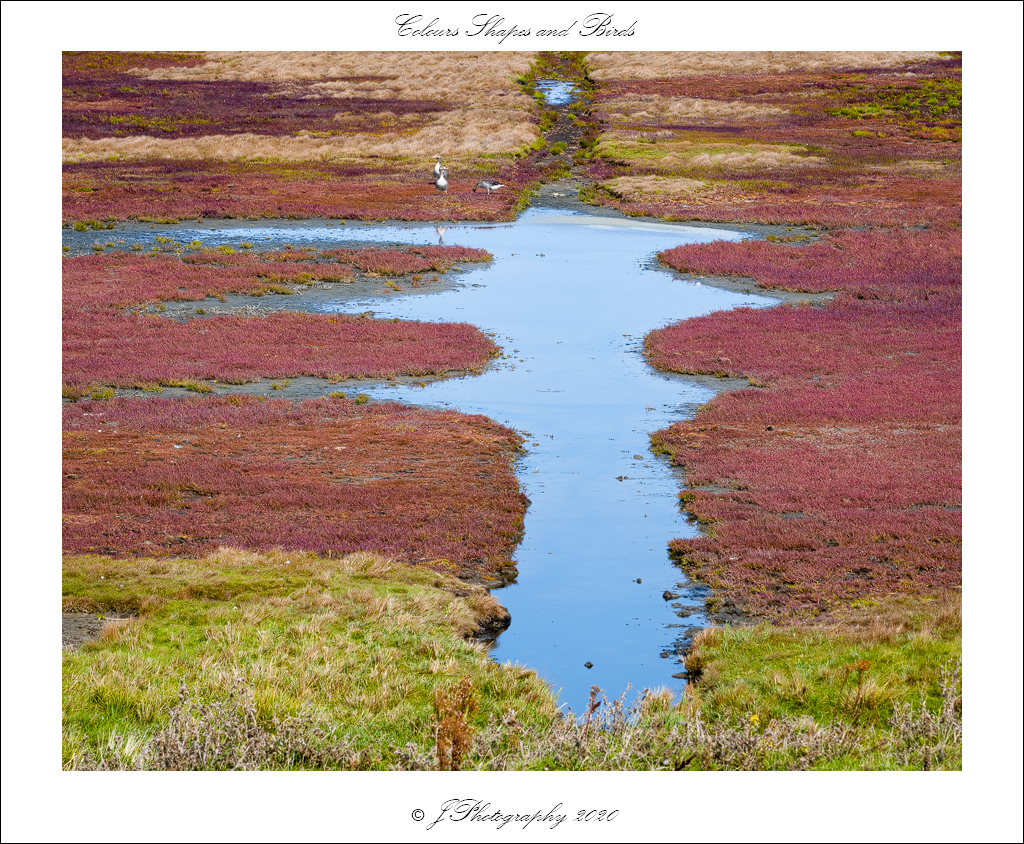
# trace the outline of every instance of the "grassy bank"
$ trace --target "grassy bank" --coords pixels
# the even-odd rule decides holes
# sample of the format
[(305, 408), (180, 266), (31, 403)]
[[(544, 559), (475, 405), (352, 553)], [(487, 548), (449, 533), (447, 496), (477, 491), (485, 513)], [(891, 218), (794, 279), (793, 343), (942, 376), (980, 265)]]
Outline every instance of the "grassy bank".
[(589, 708), (577, 718), (557, 715), (552, 693), (531, 671), (490, 661), (485, 648), (469, 639), (477, 629), (501, 622), (505, 613), (484, 589), (364, 552), (337, 559), (281, 552), (259, 554), (223, 549), (202, 559), (118, 560), (97, 556), (65, 556), (63, 609), (136, 614), (132, 619), (112, 622), (95, 641), (63, 654), (63, 765), (75, 769), (358, 769), (627, 770), (956, 768), (960, 762), (959, 612), (954, 601), (929, 609), (904, 604), (875, 607), (839, 630), (756, 628), (709, 631), (699, 636), (688, 665), (702, 680), (681, 704), (655, 691), (632, 706), (605, 700), (596, 687)]
[(99, 640), (64, 654), (64, 766), (73, 768), (113, 759), (119, 765), (147, 764), (137, 755), (158, 730), (166, 729), (183, 686), (200, 706), (229, 700), (249, 707), (248, 729), (275, 730), (275, 716), (302, 741), (262, 758), (231, 756), (228, 737), (215, 738), (216, 726), (202, 739), (196, 734), (183, 754), (198, 754), (205, 741), (219, 744), (204, 760), (191, 756), (193, 768), (219, 767), (220, 753), (235, 761), (222, 767), (387, 767), (394, 763), (393, 751), (413, 742), (424, 753), (432, 747), (435, 691), (468, 680), (479, 698), (478, 717), (487, 720), (513, 708), (528, 724), (552, 718), (554, 706), (549, 691), (531, 672), (497, 665), (488, 658), (486, 648), (467, 639), (477, 628), (500, 620), (505, 613), (485, 589), (366, 553), (331, 559), (304, 553), (253, 553), (223, 550), (203, 558), (119, 560), (96, 556), (66, 556), (64, 563), (64, 610), (135, 612), (138, 617), (108, 626)]

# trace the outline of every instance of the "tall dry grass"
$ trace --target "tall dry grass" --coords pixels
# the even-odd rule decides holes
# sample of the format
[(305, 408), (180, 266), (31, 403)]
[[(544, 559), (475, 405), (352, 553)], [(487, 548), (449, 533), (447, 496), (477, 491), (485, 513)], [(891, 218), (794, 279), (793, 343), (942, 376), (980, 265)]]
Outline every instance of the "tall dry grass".
[[(500, 92), (517, 93), (513, 78), (527, 71), (535, 54), (531, 52), (500, 52), (478, 51), (443, 52), (338, 51), (212, 51), (206, 53), (207, 63), (193, 67), (175, 67), (134, 71), (151, 79), (287, 82), (318, 80), (341, 80), (355, 90), (370, 91), (384, 85), (396, 92), (398, 100), (416, 98), (413, 93), (429, 89), (450, 95), (457, 92), (460, 99), (471, 95), (484, 96)], [(346, 83), (343, 77), (363, 77)], [(385, 80), (365, 80), (375, 76)]]
[(742, 199), (745, 194), (727, 184), (688, 178), (672, 178), (656, 176), (622, 176), (603, 182), (602, 187), (621, 199), (631, 202), (639, 202), (649, 200), (687, 203), (698, 200), (703, 203)]
[(775, 106), (737, 101), (722, 101), (683, 97), (671, 98), (651, 94), (647, 95), (634, 95), (607, 100), (601, 103), (602, 112), (607, 114), (613, 121), (627, 119), (631, 122), (651, 118), (660, 122), (687, 121), (702, 123), (732, 122), (761, 119), (786, 114), (787, 110)]
[(592, 54), (587, 59), (592, 78), (600, 80), (619, 79), (647, 79), (716, 74), (752, 74), (781, 73), (793, 71), (817, 71), (842, 68), (895, 67), (939, 58), (938, 53), (926, 51), (773, 51), (662, 52), (639, 51), (635, 52), (605, 52)]
[(388, 157), (423, 158), (428, 160), (439, 151), (449, 162), (452, 157), (486, 154), (512, 154), (531, 145), (539, 136), (526, 111), (504, 110), (462, 109), (441, 115), (422, 129), (405, 134), (378, 136), (360, 133), (327, 137), (305, 136), (280, 137), (247, 133), (235, 135), (213, 135), (190, 138), (168, 139), (151, 136), (100, 139), (64, 138), (62, 142), (62, 162), (67, 163), (105, 160), (116, 156), (120, 160), (152, 159), (230, 161), (263, 158), (303, 161), (338, 162), (347, 159)]
[[(534, 53), (442, 52), (211, 52), (201, 66), (132, 70), (135, 74), (156, 80), (217, 81), (255, 81), (280, 83), (285, 94), (311, 99), (337, 100), (339, 134), (331, 137), (239, 135), (167, 139), (147, 136), (96, 140), (64, 138), (63, 162), (102, 160), (114, 156), (124, 159), (236, 160), (260, 157), (303, 161), (371, 157), (431, 157), (437, 152), (446, 157), (513, 153), (530, 146), (539, 136), (530, 118), (532, 103), (514, 80), (529, 69)], [(427, 101), (456, 105), (453, 110), (423, 118), (422, 128), (386, 134), (344, 131), (347, 100), (369, 99), (394, 102), (395, 114), (417, 114), (417, 103)]]

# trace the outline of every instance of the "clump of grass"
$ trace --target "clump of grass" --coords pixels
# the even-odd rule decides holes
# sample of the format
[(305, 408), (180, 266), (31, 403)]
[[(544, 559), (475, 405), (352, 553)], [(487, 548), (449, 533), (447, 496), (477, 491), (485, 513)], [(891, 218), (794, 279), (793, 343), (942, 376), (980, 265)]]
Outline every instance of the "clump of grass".
[(213, 392), (214, 388), (209, 384), (191, 379), (183, 379), (181, 380), (171, 380), (167, 382), (167, 386), (182, 388), (195, 393), (203, 394)]

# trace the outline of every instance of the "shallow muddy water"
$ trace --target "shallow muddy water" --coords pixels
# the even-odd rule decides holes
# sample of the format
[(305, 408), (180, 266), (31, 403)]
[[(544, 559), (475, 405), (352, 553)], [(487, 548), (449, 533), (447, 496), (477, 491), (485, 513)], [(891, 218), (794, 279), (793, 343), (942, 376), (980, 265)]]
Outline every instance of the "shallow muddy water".
[(577, 87), (574, 83), (557, 79), (538, 79), (535, 83), (535, 88), (542, 93), (546, 102), (550, 106), (558, 106), (567, 104), (573, 101), (577, 92)]
[[(530, 209), (511, 224), (448, 224), (443, 234), (446, 243), (485, 248), (495, 256), (491, 264), (465, 271), (457, 288), (430, 295), (374, 297), (320, 304), (323, 309), (406, 319), (468, 321), (493, 334), (507, 356), (480, 376), (416, 385), (358, 387), (376, 398), (484, 414), (527, 434), (526, 454), (517, 465), (521, 484), (531, 503), (525, 519), (525, 536), (516, 554), (518, 581), (494, 593), (511, 612), (512, 626), (499, 637), (492, 656), (533, 667), (577, 713), (585, 707), (592, 684), (612, 696), (646, 687), (682, 688), (679, 641), (687, 628), (703, 624), (701, 590), (678, 587), (685, 578), (668, 560), (667, 541), (696, 533), (678, 506), (679, 478), (665, 460), (651, 455), (648, 434), (686, 417), (715, 394), (713, 389), (654, 371), (642, 357), (642, 339), (647, 331), (678, 320), (742, 305), (765, 306), (775, 301), (680, 280), (654, 266), (657, 251), (688, 242), (743, 239), (744, 233), (645, 221), (569, 214), (551, 209)], [(187, 241), (197, 236), (210, 246), (246, 240), (267, 244), (390, 243), (438, 243), (434, 225), (403, 224), (330, 227), (315, 224), (246, 226), (237, 223), (228, 228), (175, 229), (175, 236)]]

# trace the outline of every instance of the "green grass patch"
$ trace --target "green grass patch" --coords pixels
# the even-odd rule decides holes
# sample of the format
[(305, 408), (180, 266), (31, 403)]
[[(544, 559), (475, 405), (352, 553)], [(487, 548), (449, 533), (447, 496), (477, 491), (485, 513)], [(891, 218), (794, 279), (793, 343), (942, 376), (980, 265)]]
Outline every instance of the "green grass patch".
[[(895, 705), (917, 700), (923, 693), (930, 707), (938, 705), (940, 668), (961, 655), (959, 595), (945, 600), (890, 598), (878, 603), (865, 602), (849, 612), (859, 614), (860, 623), (814, 627), (739, 626), (713, 629), (699, 635), (687, 667), (701, 672), (698, 688), (708, 716), (715, 718), (756, 714), (761, 722), (788, 716), (809, 716), (820, 722), (839, 721), (873, 727), (883, 726), (893, 715)], [(897, 617), (892, 608), (903, 607)]]
[(277, 769), (282, 768), (557, 770), (958, 769), (962, 762), (959, 596), (935, 601), (905, 598), (861, 602), (833, 627), (799, 628), (743, 627), (710, 630), (697, 635), (687, 668), (700, 677), (680, 703), (664, 692), (645, 693), (639, 701), (605, 700), (598, 689), (579, 717), (557, 717), (551, 691), (531, 671), (490, 661), (485, 648), (465, 638), (498, 606), (485, 590), (427, 570), (403, 566), (366, 552), (335, 559), (286, 552), (254, 553), (225, 549), (204, 559), (117, 560), (100, 556), (65, 557), (63, 609), (136, 614), (106, 627), (99, 639), (63, 656), (63, 762), (65, 768)]
[[(204, 559), (118, 560), (100, 556), (69, 556), (64, 559), (64, 610), (135, 613), (137, 618), (108, 625), (100, 639), (63, 654), (63, 760), (65, 767), (94, 764), (118, 748), (123, 757), (139, 751), (160, 729), (167, 729), (183, 688), (205, 707), (236, 695), (240, 683), (251, 698), (253, 727), (273, 725), (274, 719), (306, 718), (333, 737), (342, 736), (360, 753), (360, 767), (389, 767), (395, 750), (412, 743), (426, 752), (432, 747), (436, 688), (468, 680), (481, 702), (471, 724), (475, 729), (512, 708), (525, 723), (550, 723), (555, 703), (546, 686), (529, 670), (492, 663), (484, 646), (465, 639), (497, 604), (485, 590), (427, 570), (408, 567), (365, 552), (335, 560), (302, 553), (257, 553), (223, 550)], [(283, 767), (304, 767), (298, 757)]]
[(844, 95), (859, 100), (834, 109), (826, 109), (827, 114), (852, 119), (864, 119), (885, 117), (898, 119), (902, 125), (917, 125), (938, 120), (953, 120), (959, 125), (958, 113), (962, 103), (962, 85), (960, 79), (928, 79), (919, 85), (899, 86), (892, 85), (876, 87), (865, 85), (851, 86), (843, 91)]

